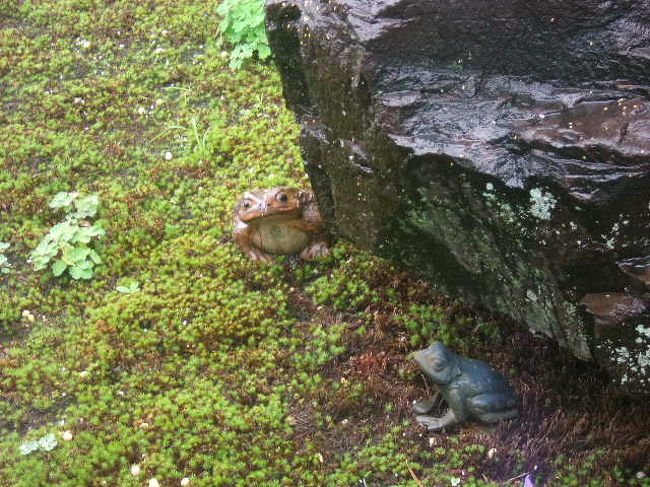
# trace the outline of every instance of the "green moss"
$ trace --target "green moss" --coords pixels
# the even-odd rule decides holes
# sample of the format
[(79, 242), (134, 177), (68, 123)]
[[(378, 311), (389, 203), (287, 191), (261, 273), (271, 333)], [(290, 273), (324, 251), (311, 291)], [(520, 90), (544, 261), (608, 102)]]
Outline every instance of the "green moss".
[[(218, 18), (213, 4), (189, 1), (134, 2), (118, 0), (107, 6), (91, 1), (11, 2), (0, 5), (4, 23), (0, 38), (0, 91), (5, 109), (0, 116), (0, 241), (11, 243), (4, 251), (12, 270), (0, 275), (0, 486), (145, 486), (151, 477), (167, 487), (188, 476), (192, 486), (249, 486), (416, 485), (409, 468), (427, 485), (448, 485), (451, 478), (462, 478), (464, 485), (485, 485), (478, 473), (485, 455), (472, 437), (441, 450), (428, 448), (403, 405), (376, 369), (378, 354), (357, 360), (367, 347), (390, 343), (403, 357), (395, 376), (408, 387), (415, 375), (404, 363), (409, 352), (435, 337), (467, 347), (495, 341), (491, 326), (448, 316), (442, 305), (432, 303), (388, 264), (339, 242), (330, 258), (317, 265), (278, 259), (272, 266), (258, 266), (244, 259), (231, 241), (231, 208), (244, 190), (286, 184), (306, 186), (293, 116), (283, 106), (278, 76), (269, 65), (252, 63), (243, 70), (232, 72), (218, 42)], [(27, 257), (59, 217), (46, 206), (61, 190), (100, 195), (98, 221), (107, 234), (96, 246), (103, 260), (88, 283), (35, 271)], [(57, 447), (21, 456), (20, 444), (54, 433)], [(570, 480), (572, 462), (564, 458), (554, 467)], [(595, 463), (585, 467), (594, 479), (606, 476)], [(119, 292), (116, 286), (139, 282), (135, 292)], [(461, 339), (469, 330), (478, 331), (469, 342)]]

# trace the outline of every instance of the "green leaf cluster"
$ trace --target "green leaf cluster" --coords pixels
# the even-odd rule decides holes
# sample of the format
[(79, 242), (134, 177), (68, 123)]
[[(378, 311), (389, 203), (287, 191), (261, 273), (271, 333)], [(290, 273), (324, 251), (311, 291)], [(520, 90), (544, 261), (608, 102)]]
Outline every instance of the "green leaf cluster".
[(122, 285), (120, 285), (116, 286), (116, 290), (119, 292), (126, 294), (133, 294), (139, 291), (140, 290), (138, 281), (132, 281), (128, 286)]
[(77, 280), (92, 278), (95, 266), (101, 262), (100, 255), (88, 245), (95, 239), (106, 234), (98, 223), (91, 224), (88, 219), (96, 216), (99, 205), (99, 196), (94, 194), (79, 198), (79, 194), (75, 192), (58, 192), (49, 203), (49, 207), (54, 209), (63, 208), (67, 211), (66, 220), (53, 226), (48, 233), (31, 253), (31, 259), (35, 270), (42, 270), (49, 265), (54, 276), (61, 276), (67, 271), (72, 278)]
[(271, 54), (264, 26), (264, 0), (225, 0), (216, 10), (223, 18), (219, 27), (223, 38), (234, 46), (230, 56), (230, 68), (240, 69), (245, 60), (253, 57), (256, 52), (259, 59), (267, 59)]
[(8, 259), (4, 254), (4, 252), (10, 245), (9, 243), (0, 241), (0, 274), (5, 274), (9, 273), (11, 265)]

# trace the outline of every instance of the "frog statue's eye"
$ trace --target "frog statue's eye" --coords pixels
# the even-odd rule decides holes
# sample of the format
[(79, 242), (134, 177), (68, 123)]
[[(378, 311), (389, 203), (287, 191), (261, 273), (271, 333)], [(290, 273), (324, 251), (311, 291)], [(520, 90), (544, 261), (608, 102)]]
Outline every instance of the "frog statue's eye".
[(444, 369), (446, 365), (446, 362), (443, 360), (438, 359), (434, 360), (432, 364), (434, 369), (437, 371), (440, 371)]
[(277, 198), (280, 202), (285, 203), (288, 201), (288, 195), (285, 193), (279, 193), (277, 196)]

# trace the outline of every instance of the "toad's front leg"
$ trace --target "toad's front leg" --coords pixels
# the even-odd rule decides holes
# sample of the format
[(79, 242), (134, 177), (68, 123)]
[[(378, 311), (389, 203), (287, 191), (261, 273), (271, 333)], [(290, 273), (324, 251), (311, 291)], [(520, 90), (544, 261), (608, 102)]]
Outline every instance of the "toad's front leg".
[(233, 236), (236, 243), (240, 248), (242, 252), (254, 261), (269, 263), (273, 260), (273, 255), (265, 252), (252, 244), (252, 236), (250, 228), (244, 225), (237, 225), (233, 233)]

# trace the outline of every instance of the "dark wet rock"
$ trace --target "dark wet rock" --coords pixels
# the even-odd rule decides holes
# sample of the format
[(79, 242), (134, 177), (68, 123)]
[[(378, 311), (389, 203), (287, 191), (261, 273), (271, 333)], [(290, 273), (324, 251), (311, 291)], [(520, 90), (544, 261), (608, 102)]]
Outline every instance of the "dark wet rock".
[[(507, 315), (534, 330), (551, 336), (581, 359), (598, 359), (627, 390), (650, 392), (650, 364), (650, 337), (644, 335), (649, 315), (648, 281), (650, 251), (650, 3), (574, 0), (542, 2), (511, 0), (505, 2), (408, 0), (369, 1), (270, 0), (267, 5), (267, 31), (282, 78), (286, 100), (299, 118), (305, 164), (326, 220), (336, 233), (419, 272), (446, 292)], [(645, 309), (606, 326), (589, 306), (589, 295), (625, 295)], [(627, 363), (616, 350), (624, 348), (629, 352)]]
[(632, 282), (638, 285), (642, 291), (645, 289), (650, 290), (650, 256), (642, 258), (635, 258), (623, 260), (618, 262), (618, 266), (627, 276), (631, 278)]

